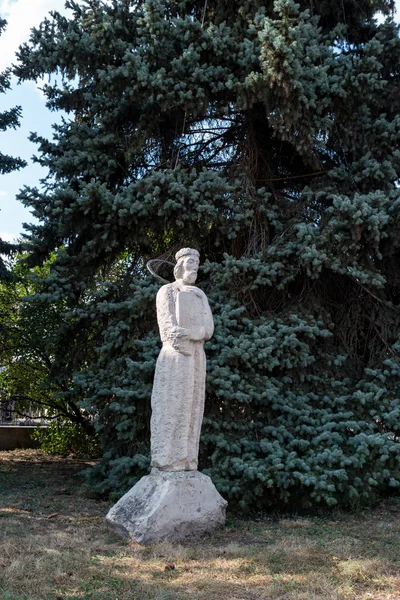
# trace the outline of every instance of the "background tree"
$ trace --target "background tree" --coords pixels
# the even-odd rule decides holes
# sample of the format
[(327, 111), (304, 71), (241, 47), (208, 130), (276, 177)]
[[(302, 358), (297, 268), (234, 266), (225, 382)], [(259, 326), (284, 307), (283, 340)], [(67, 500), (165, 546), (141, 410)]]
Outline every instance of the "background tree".
[[(300, 1), (190, 0), (92, 0), (83, 3), (67, 2), (74, 14), (70, 20), (54, 12), (20, 50), (16, 73), (22, 80), (53, 77), (45, 89), (49, 107), (69, 113), (51, 141), (35, 136), (40, 152), (39, 162), (50, 170), (43, 189), (24, 189), (19, 197), (32, 208), (40, 223), (31, 227), (31, 264), (38, 264), (56, 250), (56, 256), (40, 296), (50, 303), (64, 301), (73, 318), (58, 331), (55, 355), (58, 364), (74, 364), (73, 386), (85, 397), (81, 407), (97, 411), (104, 452), (103, 461), (90, 476), (101, 491), (122, 491), (147, 469), (149, 458), (149, 402), (158, 340), (154, 304), (158, 284), (144, 273), (147, 258), (170, 257), (179, 246), (198, 247), (205, 262), (200, 283), (209, 295), (216, 322), (216, 334), (208, 345), (208, 383), (200, 467), (212, 476), (223, 495), (246, 508), (277, 503), (334, 503), (372, 498), (376, 492), (399, 487), (399, 281), (399, 85), (400, 43), (397, 26), (390, 19), (379, 27), (373, 17), (378, 9), (389, 15), (394, 3), (388, 0)], [(81, 356), (80, 343), (94, 348), (88, 360)]]
[[(21, 107), (18, 106), (6, 111), (0, 112), (0, 132), (11, 128), (15, 128), (19, 126), (19, 119), (21, 115)], [(0, 175), (8, 173), (14, 170), (18, 170), (27, 164), (19, 158), (14, 158), (0, 151)], [(11, 254), (16, 251), (17, 246), (6, 242), (0, 239), (0, 279), (7, 276), (7, 270), (4, 257)], [(6, 92), (10, 87), (10, 69), (0, 73), (0, 94)], [(0, 18), (0, 35), (1, 35), (7, 23), (4, 19)]]
[[(49, 272), (49, 263), (29, 271), (22, 261), (23, 257), (19, 256), (11, 266), (10, 277), (6, 281), (0, 282), (0, 321), (2, 325), (0, 332), (0, 386), (3, 396), (14, 405), (15, 414), (20, 417), (39, 418), (49, 421), (53, 419), (67, 420), (79, 426), (88, 433), (93, 433), (92, 416), (81, 410), (76, 392), (73, 387), (69, 365), (64, 363), (62, 369), (55, 361), (58, 331), (62, 330), (64, 321), (68, 316), (62, 301), (51, 304), (47, 302), (43, 303), (37, 290), (40, 282)], [(78, 346), (80, 340), (74, 340)]]

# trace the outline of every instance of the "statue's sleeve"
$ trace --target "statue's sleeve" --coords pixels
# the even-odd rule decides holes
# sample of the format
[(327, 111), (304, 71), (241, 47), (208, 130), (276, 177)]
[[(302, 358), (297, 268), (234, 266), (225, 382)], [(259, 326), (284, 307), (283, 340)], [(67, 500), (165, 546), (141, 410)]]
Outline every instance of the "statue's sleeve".
[(204, 296), (203, 304), (204, 308), (204, 319), (205, 337), (206, 341), (212, 337), (214, 330), (214, 323), (212, 314), (207, 297), (208, 296)]
[(161, 287), (157, 294), (156, 302), (157, 314), (157, 319), (162, 343), (171, 341), (173, 337), (172, 328), (176, 327), (177, 323), (175, 311), (175, 300), (172, 286), (168, 284), (162, 287)]

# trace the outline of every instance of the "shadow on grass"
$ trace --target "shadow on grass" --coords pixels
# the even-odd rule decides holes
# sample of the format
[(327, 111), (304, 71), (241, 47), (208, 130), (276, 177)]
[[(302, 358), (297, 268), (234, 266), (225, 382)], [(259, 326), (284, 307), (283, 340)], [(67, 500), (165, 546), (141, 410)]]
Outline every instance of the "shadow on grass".
[(276, 515), (272, 518), (252, 520), (230, 519), (226, 528), (199, 540), (173, 544), (166, 542), (147, 547), (121, 540), (107, 530), (104, 518), (110, 503), (88, 497), (82, 489), (82, 471), (86, 463), (65, 459), (52, 459), (34, 451), (24, 454), (0, 453), (0, 600), (98, 600), (387, 600), (400, 600), (400, 544), (399, 501), (394, 499), (376, 509), (350, 513), (335, 512), (325, 517)]

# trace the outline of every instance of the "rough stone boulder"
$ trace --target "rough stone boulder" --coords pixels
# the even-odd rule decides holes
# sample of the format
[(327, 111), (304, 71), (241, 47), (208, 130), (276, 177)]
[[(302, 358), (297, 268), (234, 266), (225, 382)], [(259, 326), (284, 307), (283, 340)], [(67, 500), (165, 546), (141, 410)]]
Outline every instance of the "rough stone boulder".
[(225, 523), (225, 512), (227, 503), (220, 495), (209, 477), (197, 471), (188, 471), (168, 472), (153, 468), (151, 474), (144, 477), (113, 506), (108, 513), (106, 519), (109, 526), (118, 534), (144, 544), (150, 544), (163, 540), (178, 540), (190, 536), (199, 536)]

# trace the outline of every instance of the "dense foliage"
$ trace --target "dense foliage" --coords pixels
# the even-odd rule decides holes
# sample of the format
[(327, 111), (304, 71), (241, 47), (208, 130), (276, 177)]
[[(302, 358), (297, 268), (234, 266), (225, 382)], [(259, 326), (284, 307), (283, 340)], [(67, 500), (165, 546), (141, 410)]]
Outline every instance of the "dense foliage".
[(98, 436), (93, 432), (89, 433), (83, 429), (81, 425), (71, 420), (60, 417), (56, 420), (51, 422), (46, 428), (39, 428), (35, 429), (31, 437), (40, 444), (40, 448), (45, 452), (52, 455), (73, 456), (86, 459), (91, 457), (98, 458), (100, 451), (98, 443)]
[(55, 353), (59, 369), (72, 369), (74, 392), (87, 410), (96, 411), (103, 445), (103, 461), (90, 476), (98, 490), (120, 493), (147, 470), (149, 463), (149, 404), (154, 366), (159, 347), (154, 300), (159, 283), (144, 273), (147, 258), (170, 258), (181, 245), (199, 248), (204, 265), (198, 284), (209, 294), (217, 331), (207, 346), (208, 368), (206, 409), (201, 446), (200, 468), (209, 473), (231, 506), (260, 507), (286, 502), (296, 505), (365, 500), (400, 485), (398, 378), (399, 374), (400, 230), (399, 153), (400, 43), (398, 27), (389, 19), (379, 27), (373, 17), (378, 9), (388, 15), (394, 4), (388, 0), (299, 1), (285, 0), (125, 0), (70, 2), (71, 18), (55, 13), (32, 33), (30, 43), (21, 48), (16, 73), (22, 80), (51, 76), (45, 90), (50, 108), (68, 112), (52, 141), (34, 136), (39, 145), (40, 161), (50, 172), (44, 188), (23, 190), (21, 197), (39, 219), (39, 225), (31, 227), (31, 265), (42, 262), (56, 249), (57, 254), (40, 296), (51, 305), (63, 298), (71, 315), (58, 332)]
[[(0, 132), (5, 131), (10, 128), (15, 128), (19, 126), (19, 119), (21, 115), (21, 107), (14, 107), (12, 109), (0, 112)], [(0, 151), (0, 175), (9, 173), (22, 167), (26, 164), (23, 160), (11, 156)], [(0, 279), (8, 278), (9, 274), (7, 268), (4, 258), (11, 255), (17, 249), (16, 245), (8, 243), (0, 238)], [(0, 73), (0, 94), (5, 93), (10, 87), (10, 69)], [(0, 36), (6, 25), (6, 21), (0, 17)]]
[[(65, 438), (69, 431), (73, 433), (72, 438), (76, 437), (74, 427), (80, 430), (82, 436), (93, 434), (93, 416), (87, 411), (82, 411), (72, 383), (73, 366), (69, 367), (64, 360), (61, 369), (56, 359), (58, 346), (62, 341), (62, 333), (65, 321), (71, 318), (63, 300), (49, 304), (42, 300), (39, 293), (41, 282), (49, 273), (50, 263), (30, 270), (23, 264), (21, 255), (9, 263), (8, 277), (0, 282), (0, 399), (11, 403), (16, 418), (40, 419), (48, 422), (54, 420), (71, 423), (71, 427), (64, 428)], [(50, 428), (46, 440), (50, 437), (52, 431), (58, 439), (60, 432), (58, 427)]]

